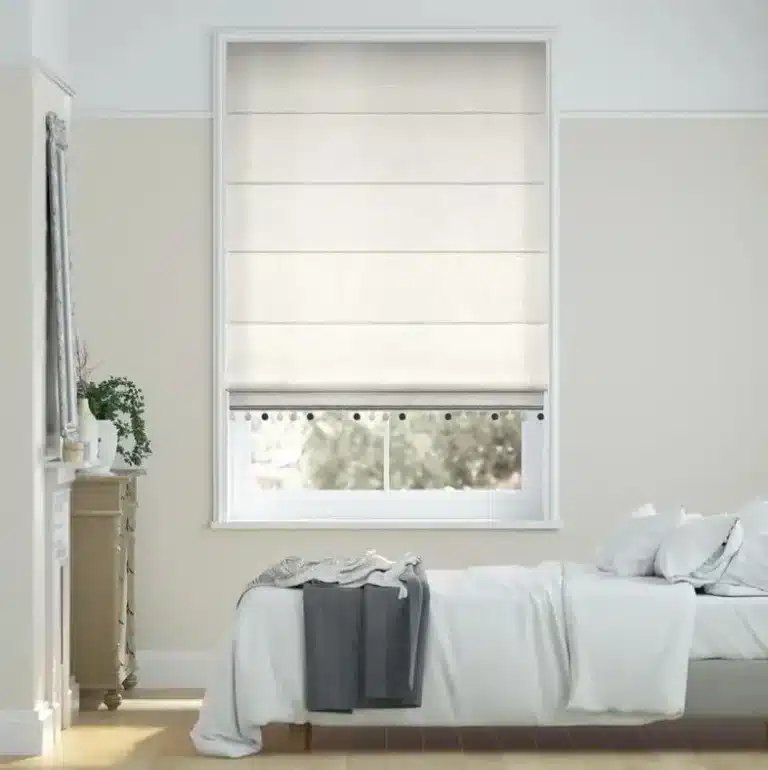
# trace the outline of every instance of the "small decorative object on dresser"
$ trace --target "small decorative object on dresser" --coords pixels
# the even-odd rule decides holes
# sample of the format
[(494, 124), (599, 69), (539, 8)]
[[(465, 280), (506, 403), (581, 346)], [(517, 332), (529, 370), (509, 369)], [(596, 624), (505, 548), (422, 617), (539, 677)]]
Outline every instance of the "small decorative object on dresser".
[(109, 419), (97, 419), (98, 433), (98, 450), (97, 467), (100, 472), (105, 473), (110, 473), (115, 464), (118, 447), (118, 431), (116, 425)]
[(146, 434), (144, 394), (140, 388), (128, 378), (112, 376), (102, 382), (93, 382), (92, 377), (93, 368), (89, 362), (88, 349), (81, 343), (78, 350), (78, 395), (87, 399), (91, 412), (97, 421), (99, 448), (95, 471), (109, 475), (119, 456), (121, 466), (140, 467), (144, 459), (152, 454), (151, 443)]
[(64, 438), (62, 445), (62, 461), (76, 466), (82, 465), (86, 463), (85, 450), (85, 446), (83, 442), (77, 441), (68, 438)]
[(88, 399), (83, 396), (78, 396), (78, 416), (79, 434), (83, 445), (84, 453), (84, 462), (92, 466), (97, 463), (99, 443), (99, 427), (97, 419), (93, 414), (90, 408)]
[(102, 701), (110, 711), (117, 709), (122, 701), (122, 694), (137, 684), (137, 673), (134, 649), (134, 536), (136, 521), (138, 476), (145, 475), (142, 469), (120, 471), (111, 475), (79, 473), (72, 487), (71, 523), (71, 652), (73, 673), (80, 687), (81, 709), (97, 707)]

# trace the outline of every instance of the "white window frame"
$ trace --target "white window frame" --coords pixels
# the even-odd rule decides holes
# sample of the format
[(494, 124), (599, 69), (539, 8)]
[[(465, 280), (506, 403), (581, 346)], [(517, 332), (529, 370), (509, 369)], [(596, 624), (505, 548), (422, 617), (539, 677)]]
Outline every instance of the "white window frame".
[[(253, 30), (215, 30), (213, 34), (213, 158), (212, 382), (213, 456), (212, 478), (213, 494), (211, 527), (218, 529), (521, 529), (558, 530), (561, 525), (559, 499), (559, 371), (558, 367), (559, 309), (559, 113), (556, 108), (553, 69), (556, 34), (555, 28), (433, 29), (388, 30), (384, 29), (321, 29), (284, 28)], [(259, 515), (244, 520), (230, 517), (228, 429), (229, 397), (225, 383), (226, 284), (224, 230), (224, 122), (226, 114), (227, 46), (236, 42), (337, 42), (444, 43), (538, 42), (546, 45), (549, 137), (550, 381), (543, 405), (544, 421), (531, 421), (527, 437), (524, 429), (522, 459), (522, 491), (347, 491), (339, 492), (265, 493)], [(515, 500), (510, 516), (498, 514), (498, 506)], [(413, 407), (411, 396), (403, 394), (402, 406)], [(405, 512), (412, 506), (420, 512), (417, 518)], [(363, 504), (368, 513), (364, 519), (358, 516)], [(423, 406), (439, 408), (439, 402)]]

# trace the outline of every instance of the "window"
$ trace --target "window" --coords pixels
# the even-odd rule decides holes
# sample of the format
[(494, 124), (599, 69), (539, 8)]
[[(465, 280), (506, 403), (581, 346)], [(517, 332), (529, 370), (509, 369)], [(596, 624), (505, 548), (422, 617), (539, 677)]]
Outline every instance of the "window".
[(548, 58), (547, 43), (228, 42), (224, 48), (223, 97), (219, 118), (222, 233), (220, 373), (222, 460), (219, 466), (221, 520), (231, 524), (397, 526), (519, 526), (547, 521), (549, 464), (550, 254)]

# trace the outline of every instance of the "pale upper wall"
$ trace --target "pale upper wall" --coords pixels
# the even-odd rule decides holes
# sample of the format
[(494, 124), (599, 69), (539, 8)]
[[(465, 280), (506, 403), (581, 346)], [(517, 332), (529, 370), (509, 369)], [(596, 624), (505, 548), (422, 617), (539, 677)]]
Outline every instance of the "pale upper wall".
[(0, 0), (0, 65), (15, 65), (26, 61), (31, 53), (31, 41), (29, 5), (28, 0)]
[(78, 93), (77, 110), (81, 113), (108, 113), (116, 111), (206, 112), (211, 109), (211, 30), (215, 27), (257, 28), (296, 27), (354, 28), (557, 27), (556, 67), (556, 106), (565, 111), (768, 111), (768, 2), (764, 0), (505, 0), (390, 0), (383, 2), (352, 0), (285, 0), (279, 3), (260, 3), (247, 0), (70, 0), (70, 38), (72, 77)]
[(33, 62), (60, 78), (68, 80), (70, 74), (69, 61), (69, 0), (0, 0), (0, 66), (26, 64)]
[(71, 75), (69, 57), (69, 0), (29, 0), (31, 22), (30, 27), (32, 55), (49, 70), (58, 76), (68, 81)]

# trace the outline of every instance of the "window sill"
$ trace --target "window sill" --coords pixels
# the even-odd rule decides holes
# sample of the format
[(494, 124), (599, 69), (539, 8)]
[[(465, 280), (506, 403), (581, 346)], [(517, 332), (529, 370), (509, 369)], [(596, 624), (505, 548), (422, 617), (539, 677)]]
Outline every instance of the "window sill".
[(358, 520), (298, 519), (294, 520), (285, 519), (281, 520), (260, 520), (214, 521), (209, 525), (212, 530), (401, 530), (466, 530), (559, 531), (563, 524), (558, 520), (537, 521), (531, 520), (516, 520), (492, 522), (479, 520), (394, 520), (389, 521), (379, 520)]

